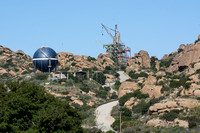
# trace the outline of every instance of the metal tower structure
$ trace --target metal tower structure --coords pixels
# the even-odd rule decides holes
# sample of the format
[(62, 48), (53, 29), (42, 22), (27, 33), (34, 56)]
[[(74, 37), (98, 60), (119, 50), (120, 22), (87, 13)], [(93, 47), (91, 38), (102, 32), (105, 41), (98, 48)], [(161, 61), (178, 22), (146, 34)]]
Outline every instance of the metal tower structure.
[[(103, 44), (103, 48), (106, 48), (106, 52), (110, 55), (108, 56), (115, 61), (116, 65), (120, 65), (118, 66), (124, 65), (126, 66), (128, 61), (128, 57), (131, 57), (131, 49), (129, 47), (125, 47), (124, 43), (122, 43), (120, 37), (120, 33), (117, 28), (117, 25), (115, 25), (115, 28), (114, 33), (115, 31), (114, 37), (108, 29), (104, 24), (100, 24), (102, 25), (102, 29), (103, 27), (111, 38), (112, 38), (113, 42), (110, 44)], [(108, 28), (112, 30), (114, 29)], [(100, 43), (99, 40), (98, 42)]]

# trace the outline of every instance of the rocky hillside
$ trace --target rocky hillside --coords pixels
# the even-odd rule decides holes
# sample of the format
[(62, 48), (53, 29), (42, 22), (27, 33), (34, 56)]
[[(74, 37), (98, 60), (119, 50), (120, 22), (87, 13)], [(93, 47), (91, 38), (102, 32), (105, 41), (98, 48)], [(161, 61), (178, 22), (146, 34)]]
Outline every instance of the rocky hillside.
[(1, 78), (5, 78), (19, 76), (19, 77), (24, 74), (29, 73), (31, 73), (33, 70), (32, 61), (31, 57), (27, 55), (22, 51), (20, 50), (16, 52), (14, 52), (8, 48), (1, 46), (0, 47), (0, 74)]
[[(200, 35), (198, 39), (193, 44), (181, 45), (180, 46), (177, 51), (165, 56), (160, 60), (155, 57), (150, 57), (146, 51), (141, 51), (133, 57), (129, 59), (128, 65), (126, 69), (126, 72), (131, 78), (126, 81), (121, 83), (118, 92), (119, 101), (121, 108), (126, 108), (128, 109), (125, 115), (127, 115), (128, 110), (131, 111), (131, 117), (137, 117), (139, 122), (144, 123), (145, 128), (148, 128), (148, 126), (161, 127), (183, 127), (188, 130), (196, 131), (197, 128), (200, 124), (199, 119), (200, 121), (200, 117), (196, 115), (200, 110), (200, 55)], [(135, 132), (134, 128), (141, 128), (142, 132), (146, 132), (146, 129), (139, 127), (129, 126), (125, 126), (130, 124), (130, 120), (126, 120), (123, 122), (125, 128), (123, 130), (127, 132)], [(181, 132), (185, 131), (180, 128)], [(115, 122), (112, 126), (115, 127)]]
[(101, 54), (99, 55), (97, 59), (94, 58), (90, 56), (81, 55), (83, 56), (77, 55), (73, 55), (72, 53), (64, 52), (60, 52), (62, 53), (58, 53), (59, 64), (59, 69), (66, 70), (82, 70), (83, 68), (87, 68), (103, 70), (106, 66), (114, 67), (114, 61), (110, 59), (107, 55)]
[[(34, 68), (33, 64), (32, 63), (32, 58), (28, 55), (23, 52), (24, 51), (19, 50), (16, 52), (13, 51), (6, 47), (0, 46), (0, 75), (2, 78), (15, 77), (20, 77), (25, 74), (27, 74), (33, 72)], [(57, 69), (63, 71), (78, 71), (84, 69), (84, 68), (88, 70), (88, 69), (97, 70), (105, 70), (103, 69), (107, 66), (114, 67), (114, 62), (107, 56), (103, 54), (100, 54), (97, 59), (93, 58), (94, 57), (87, 56), (81, 55), (83, 56), (77, 55), (73, 55), (72, 53), (64, 52), (60, 52), (62, 53), (58, 53), (58, 57), (59, 63)]]

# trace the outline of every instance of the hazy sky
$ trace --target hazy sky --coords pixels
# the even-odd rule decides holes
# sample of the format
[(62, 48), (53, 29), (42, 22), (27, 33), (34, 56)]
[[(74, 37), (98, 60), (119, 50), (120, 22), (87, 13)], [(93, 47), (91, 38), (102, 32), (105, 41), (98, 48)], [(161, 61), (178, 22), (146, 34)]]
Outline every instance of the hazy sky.
[(141, 50), (145, 50), (149, 52), (150, 56), (156, 56), (160, 58), (165, 54), (167, 54), (177, 50), (180, 44), (194, 43), (200, 33), (200, 8), (199, 10), (200, 0), (0, 0), (0, 45), (11, 48), (12, 51), (22, 50), (26, 53), (32, 56), (36, 50), (42, 46), (48, 46), (52, 48), (57, 52), (65, 51), (80, 55), (89, 55), (95, 57), (97, 57), (99, 53), (104, 53), (105, 49), (95, 40), (99, 40), (104, 43), (112, 42), (112, 39), (107, 35), (105, 30), (102, 31), (101, 22), (107, 26), (114, 29), (116, 23), (121, 34), (121, 39), (125, 44), (127, 46), (131, 47), (132, 52), (132, 56)]

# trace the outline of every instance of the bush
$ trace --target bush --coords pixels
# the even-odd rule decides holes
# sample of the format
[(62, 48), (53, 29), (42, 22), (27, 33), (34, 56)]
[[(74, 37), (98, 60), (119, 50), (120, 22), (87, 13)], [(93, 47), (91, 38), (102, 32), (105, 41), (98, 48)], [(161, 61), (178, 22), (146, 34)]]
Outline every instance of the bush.
[(122, 106), (126, 103), (125, 102), (129, 100), (133, 95), (132, 93), (128, 93), (124, 95), (119, 99), (119, 105)]
[(108, 91), (104, 90), (105, 89), (100, 88), (100, 90), (95, 90), (96, 96), (96, 97), (100, 97), (101, 98), (106, 99), (108, 94)]
[(131, 72), (130, 70), (129, 75), (132, 79), (136, 79), (140, 77), (144, 77), (147, 78), (148, 76), (148, 74), (144, 72), (139, 73), (139, 74), (132, 71)]
[(105, 85), (106, 76), (101, 72), (97, 72), (99, 73), (95, 73), (93, 76), (93, 79), (99, 83), (103, 85), (104, 83)]
[(162, 60), (160, 60), (160, 65), (159, 63), (160, 67), (167, 67), (165, 68), (169, 67), (173, 59), (174, 58), (170, 57), (169, 58)]
[(118, 97), (115, 92), (113, 92), (110, 98), (113, 99), (117, 99)]
[[(23, 81), (24, 82), (13, 82), (9, 84), (9, 89), (12, 91), (5, 91), (0, 93), (0, 103), (1, 101), (0, 108), (1, 108), (0, 113), (0, 120), (0, 132), (56, 132), (65, 132), (67, 128), (67, 130), (73, 132), (82, 132), (81, 123), (82, 118), (78, 112), (70, 106), (67, 102), (57, 99), (51, 95), (46, 92), (44, 87), (31, 83)], [(0, 86), (0, 90), (3, 90), (2, 86)]]
[(162, 76), (156, 76), (157, 81), (158, 80), (162, 78)]
[(148, 102), (147, 104), (143, 98), (138, 104), (132, 107), (132, 110), (136, 113), (138, 113), (145, 114), (148, 110), (150, 106), (150, 105)]
[(185, 119), (188, 120), (189, 124), (189, 128), (199, 127), (200, 125), (200, 107), (196, 107), (192, 109), (191, 108), (190, 114), (189, 112), (188, 117), (187, 115)]
[(122, 83), (118, 80), (117, 80), (114, 85), (115, 89), (118, 90), (121, 84)]
[(135, 97), (139, 99), (144, 99), (149, 97), (149, 95), (147, 94), (143, 94), (139, 91), (141, 90), (137, 90), (132, 93), (128, 93), (123, 96), (119, 99), (119, 105), (122, 106), (124, 105), (126, 101), (128, 101), (131, 97)]
[(163, 114), (160, 118), (161, 119), (167, 120), (168, 121), (172, 121), (176, 118), (178, 117), (180, 110), (171, 110), (171, 111)]
[(126, 71), (126, 66), (123, 65), (119, 68), (123, 71)]
[(39, 74), (35, 74), (35, 79), (38, 80), (47, 80), (47, 79), (49, 75), (49, 73), (37, 73)]
[(163, 86), (161, 89), (161, 93), (167, 92), (170, 91), (170, 88), (166, 86)]
[(88, 62), (92, 61), (96, 61), (97, 60), (93, 57), (90, 57), (90, 55), (87, 59), (87, 61), (90, 61)]
[(149, 97), (149, 95), (147, 94), (142, 94), (140, 90), (135, 90), (137, 91), (134, 91), (132, 95), (134, 96), (132, 97), (135, 97), (139, 99), (143, 99), (144, 97), (144, 99)]
[(170, 81), (170, 85), (168, 85), (172, 88), (177, 88), (181, 86), (182, 86), (186, 89), (190, 89), (189, 88), (191, 84), (191, 83), (186, 82), (190, 79), (186, 76), (184, 75), (183, 75), (181, 76), (179, 81), (173, 80)]
[(132, 113), (130, 110), (124, 107), (122, 107), (122, 109), (121, 107), (119, 111), (121, 111), (121, 114), (122, 116), (131, 117)]
[(152, 56), (151, 59), (151, 63), (150, 61), (151, 67), (153, 70), (157, 70), (156, 67), (156, 60), (158, 60), (156, 57)]
[(77, 64), (73, 62), (71, 65), (74, 66)]

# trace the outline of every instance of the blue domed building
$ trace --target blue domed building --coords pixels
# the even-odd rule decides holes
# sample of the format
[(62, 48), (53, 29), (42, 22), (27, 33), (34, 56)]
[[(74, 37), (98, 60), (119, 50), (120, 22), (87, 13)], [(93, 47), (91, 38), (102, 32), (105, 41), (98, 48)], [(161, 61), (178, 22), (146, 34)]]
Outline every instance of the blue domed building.
[(33, 58), (33, 63), (36, 69), (37, 69), (43, 72), (51, 72), (55, 67), (56, 69), (56, 65), (58, 64), (58, 58), (56, 53), (52, 48), (46, 47), (42, 47), (40, 48), (34, 53)]

